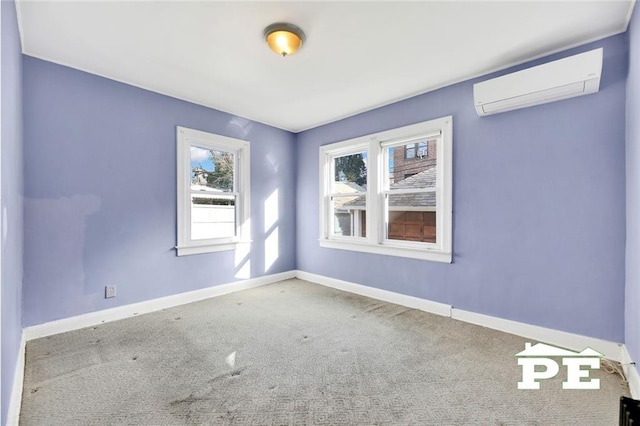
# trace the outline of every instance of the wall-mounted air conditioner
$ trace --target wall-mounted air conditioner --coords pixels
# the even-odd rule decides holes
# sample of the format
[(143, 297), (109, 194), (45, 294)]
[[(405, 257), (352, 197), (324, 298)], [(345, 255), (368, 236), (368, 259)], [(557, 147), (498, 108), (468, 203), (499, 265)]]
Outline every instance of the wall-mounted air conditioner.
[(475, 108), (479, 116), (483, 116), (560, 100), (592, 93), (598, 92), (602, 68), (603, 56), (603, 48), (594, 50), (544, 64), (475, 84), (473, 88)]

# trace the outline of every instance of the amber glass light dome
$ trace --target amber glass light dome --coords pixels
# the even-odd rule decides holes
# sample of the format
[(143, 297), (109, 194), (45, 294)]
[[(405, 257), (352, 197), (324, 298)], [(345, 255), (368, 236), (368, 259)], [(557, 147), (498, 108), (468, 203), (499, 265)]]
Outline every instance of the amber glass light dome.
[(269, 26), (265, 29), (264, 33), (267, 43), (272, 51), (284, 57), (292, 54), (302, 47), (305, 39), (305, 36), (301, 29), (292, 24), (282, 23), (277, 23)]

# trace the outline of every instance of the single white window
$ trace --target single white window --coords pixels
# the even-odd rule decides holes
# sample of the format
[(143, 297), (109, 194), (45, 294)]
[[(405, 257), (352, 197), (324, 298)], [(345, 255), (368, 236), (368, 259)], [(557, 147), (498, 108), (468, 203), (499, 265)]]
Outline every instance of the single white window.
[[(326, 247), (446, 262), (451, 262), (452, 228), (452, 116), (442, 118), (320, 147), (320, 189), (321, 203), (320, 226), (320, 245)], [(409, 147), (412, 152), (407, 154)]]
[(342, 152), (331, 155), (330, 165), (331, 169), (330, 173), (329, 192), (330, 202), (328, 203), (330, 224), (329, 228), (332, 236), (336, 238), (347, 237), (361, 238), (366, 236), (367, 174), (366, 164), (368, 147), (363, 146), (347, 152)]
[(177, 126), (177, 224), (178, 242), (176, 247), (178, 256), (235, 249), (237, 243), (248, 239), (249, 207), (249, 142)]

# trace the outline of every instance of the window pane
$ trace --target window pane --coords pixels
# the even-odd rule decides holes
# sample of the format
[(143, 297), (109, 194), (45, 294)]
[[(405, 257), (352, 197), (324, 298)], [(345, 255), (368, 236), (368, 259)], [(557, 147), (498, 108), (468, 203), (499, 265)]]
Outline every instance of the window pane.
[(333, 219), (333, 235), (364, 237), (366, 236), (366, 195), (356, 195), (352, 196), (339, 196), (332, 197), (332, 203), (331, 203)]
[(234, 167), (235, 161), (233, 153), (196, 147), (191, 147), (190, 154), (190, 163), (192, 190), (201, 190), (205, 191), (216, 190), (224, 192), (230, 192), (234, 190)]
[(350, 192), (365, 192), (367, 183), (367, 168), (366, 164), (367, 156), (367, 152), (362, 152), (334, 158), (334, 186), (333, 193)]
[(424, 142), (418, 142), (418, 149), (417, 154), (420, 158), (424, 158), (427, 154), (427, 142), (422, 141)]
[(416, 194), (401, 194), (388, 196), (388, 218), (387, 238), (395, 240), (427, 242), (436, 243), (436, 224), (435, 199), (435, 193), (418, 193)]
[(230, 195), (203, 193), (205, 194), (192, 194), (191, 199), (191, 240), (234, 237), (236, 232), (235, 220), (236, 216), (235, 208), (236, 202), (235, 196)]
[[(424, 188), (424, 186), (419, 186), (426, 184), (430, 187), (435, 187), (435, 181), (437, 162), (437, 139), (423, 140), (415, 143), (387, 148), (388, 158), (387, 173), (390, 189), (399, 188)], [(420, 176), (402, 184), (402, 181), (424, 173), (425, 172), (434, 178), (433, 182), (425, 182), (426, 176)]]
[(415, 158), (415, 144), (408, 144), (406, 145), (405, 146), (405, 157), (406, 159), (410, 159)]

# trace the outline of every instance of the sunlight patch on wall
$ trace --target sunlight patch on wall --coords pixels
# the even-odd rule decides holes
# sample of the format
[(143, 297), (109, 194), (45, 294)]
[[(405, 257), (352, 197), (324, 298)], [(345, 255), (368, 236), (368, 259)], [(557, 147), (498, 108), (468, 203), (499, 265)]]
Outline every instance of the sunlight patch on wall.
[(272, 193), (265, 201), (264, 206), (264, 230), (267, 234), (273, 225), (274, 226), (278, 220), (279, 213), (278, 208), (278, 189), (275, 189)]
[[(247, 279), (251, 278), (251, 264), (250, 260), (251, 246), (251, 242), (244, 242), (236, 245), (235, 254), (235, 259), (234, 264), (236, 272), (234, 276), (239, 279)], [(243, 229), (246, 229), (246, 235), (249, 236), (251, 235), (251, 225), (250, 220), (247, 220), (243, 226)]]
[(278, 258), (279, 256), (279, 242), (278, 229), (276, 226), (272, 231), (265, 241), (265, 272), (268, 272)]
[(264, 256), (265, 264), (265, 272), (269, 271), (279, 256), (279, 239), (277, 223), (279, 219), (278, 201), (278, 189), (275, 189), (268, 198), (264, 201), (264, 221), (265, 243), (265, 252)]

